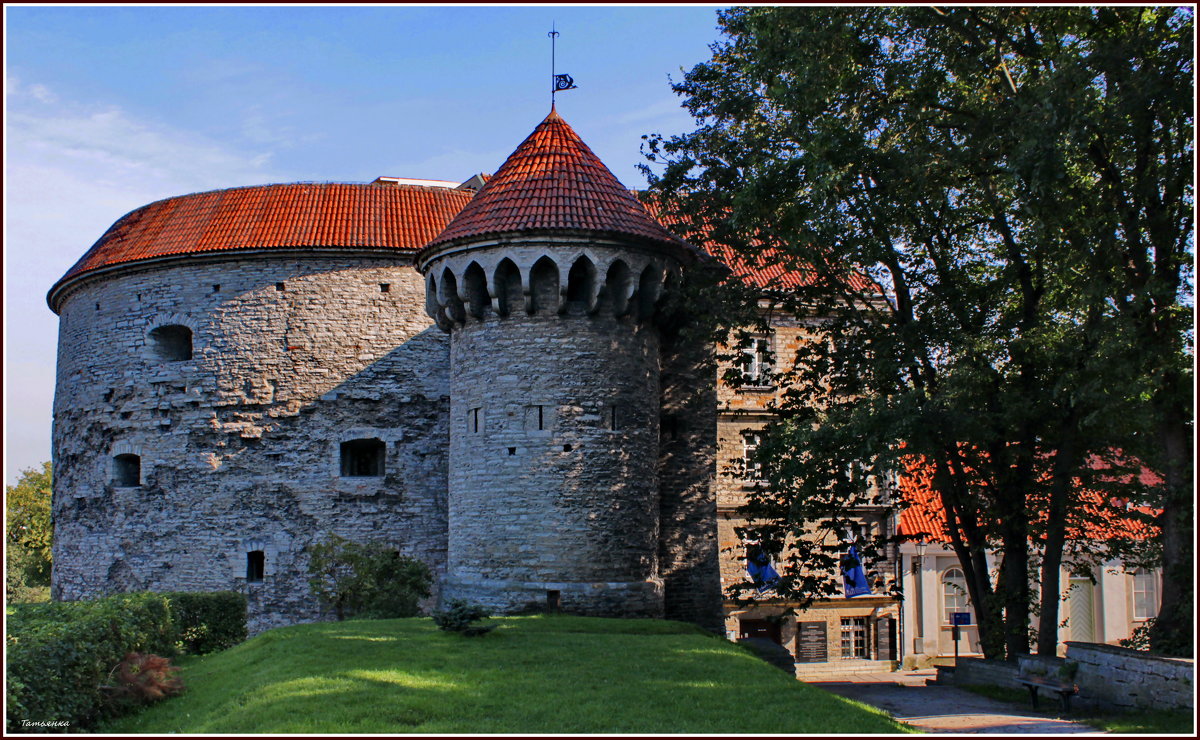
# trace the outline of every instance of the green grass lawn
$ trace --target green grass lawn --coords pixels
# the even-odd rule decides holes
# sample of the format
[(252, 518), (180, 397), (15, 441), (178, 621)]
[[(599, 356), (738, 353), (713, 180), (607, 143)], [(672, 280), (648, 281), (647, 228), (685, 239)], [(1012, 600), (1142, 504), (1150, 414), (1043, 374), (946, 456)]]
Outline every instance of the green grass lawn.
[[(1179, 711), (1143, 711), (1123, 713), (1105, 713), (1084, 709), (1062, 712), (1057, 695), (1043, 695), (1039, 699), (1039, 713), (1058, 718), (1067, 719), (1085, 723), (1105, 732), (1120, 734), (1185, 734), (1190, 735), (1194, 734), (1193, 714)], [(961, 686), (965, 689), (986, 697), (1019, 705), (1027, 709), (1032, 709), (1028, 690), (1008, 687), (988, 686)]]
[(686, 624), (656, 620), (617, 620), (559, 616), (497, 618), (499, 628), (476, 639), (439, 631), (428, 618), (299, 625), (272, 630), (224, 652), (181, 662), (187, 693), (100, 728), (109, 733), (639, 733), (893, 733), (913, 731), (878, 710), (799, 682), (735, 645)]

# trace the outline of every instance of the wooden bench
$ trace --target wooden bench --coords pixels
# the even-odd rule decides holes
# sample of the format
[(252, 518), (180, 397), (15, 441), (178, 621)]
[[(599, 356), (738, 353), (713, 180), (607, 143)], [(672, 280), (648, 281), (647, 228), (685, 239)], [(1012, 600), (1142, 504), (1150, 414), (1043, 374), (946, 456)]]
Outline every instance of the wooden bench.
[(1048, 659), (1037, 656), (1020, 656), (1018, 660), (1019, 665), (1017, 681), (1029, 689), (1033, 708), (1038, 709), (1038, 693), (1041, 688), (1058, 694), (1064, 711), (1069, 711), (1069, 698), (1079, 693), (1079, 688), (1073, 681), (1073, 671), (1070, 678), (1064, 678), (1060, 671), (1061, 667), (1069, 664), (1059, 659)]

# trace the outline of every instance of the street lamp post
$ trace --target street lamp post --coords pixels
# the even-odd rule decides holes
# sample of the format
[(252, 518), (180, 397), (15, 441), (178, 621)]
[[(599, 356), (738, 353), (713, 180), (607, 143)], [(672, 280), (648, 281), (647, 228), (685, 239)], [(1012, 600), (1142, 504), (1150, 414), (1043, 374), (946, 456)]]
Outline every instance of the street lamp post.
[(922, 540), (916, 543), (916, 556), (913, 561), (912, 568), (915, 585), (916, 609), (916, 620), (914, 642), (914, 653), (923, 655), (924, 625), (923, 590), (923, 561), (927, 546), (926, 541)]

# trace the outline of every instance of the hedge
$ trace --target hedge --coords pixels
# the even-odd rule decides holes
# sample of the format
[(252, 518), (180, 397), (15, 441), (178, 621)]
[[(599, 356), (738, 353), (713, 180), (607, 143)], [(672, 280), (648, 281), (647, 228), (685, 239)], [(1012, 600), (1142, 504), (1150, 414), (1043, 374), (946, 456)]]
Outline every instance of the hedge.
[(231, 591), (209, 593), (173, 592), (163, 594), (168, 600), (173, 621), (178, 635), (176, 644), (179, 649), (188, 653), (200, 655), (222, 650), (244, 641), (247, 636), (247, 600), (244, 594)]
[(180, 646), (191, 652), (210, 652), (240, 642), (246, 635), (246, 597), (230, 591), (212, 594), (180, 593), (159, 594), (145, 593), (119, 595), (88, 601), (13, 605), (7, 609), (8, 732), (51, 732), (88, 731), (100, 720), (118, 713), (119, 708), (107, 700), (102, 686), (110, 683), (110, 672), (131, 650), (173, 657)]
[[(94, 601), (53, 604), (44, 609), (20, 609), (15, 613), (7, 634), (8, 731), (58, 732), (87, 730), (110, 712), (100, 687), (108, 682), (110, 672), (129, 651), (173, 654), (175, 635), (166, 598), (151, 593), (114, 596)], [(65, 725), (26, 724), (37, 722), (70, 723)]]

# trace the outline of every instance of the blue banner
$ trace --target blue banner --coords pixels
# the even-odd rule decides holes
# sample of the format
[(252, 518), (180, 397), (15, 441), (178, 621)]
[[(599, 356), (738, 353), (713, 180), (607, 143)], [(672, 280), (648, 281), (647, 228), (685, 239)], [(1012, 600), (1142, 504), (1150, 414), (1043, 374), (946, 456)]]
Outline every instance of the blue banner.
[(769, 556), (762, 547), (756, 544), (749, 544), (747, 551), (747, 570), (750, 577), (760, 594), (772, 588), (781, 578), (773, 567)]
[(849, 598), (865, 595), (871, 595), (872, 592), (857, 552), (856, 546), (852, 545), (842, 559), (841, 566), (845, 596)]

